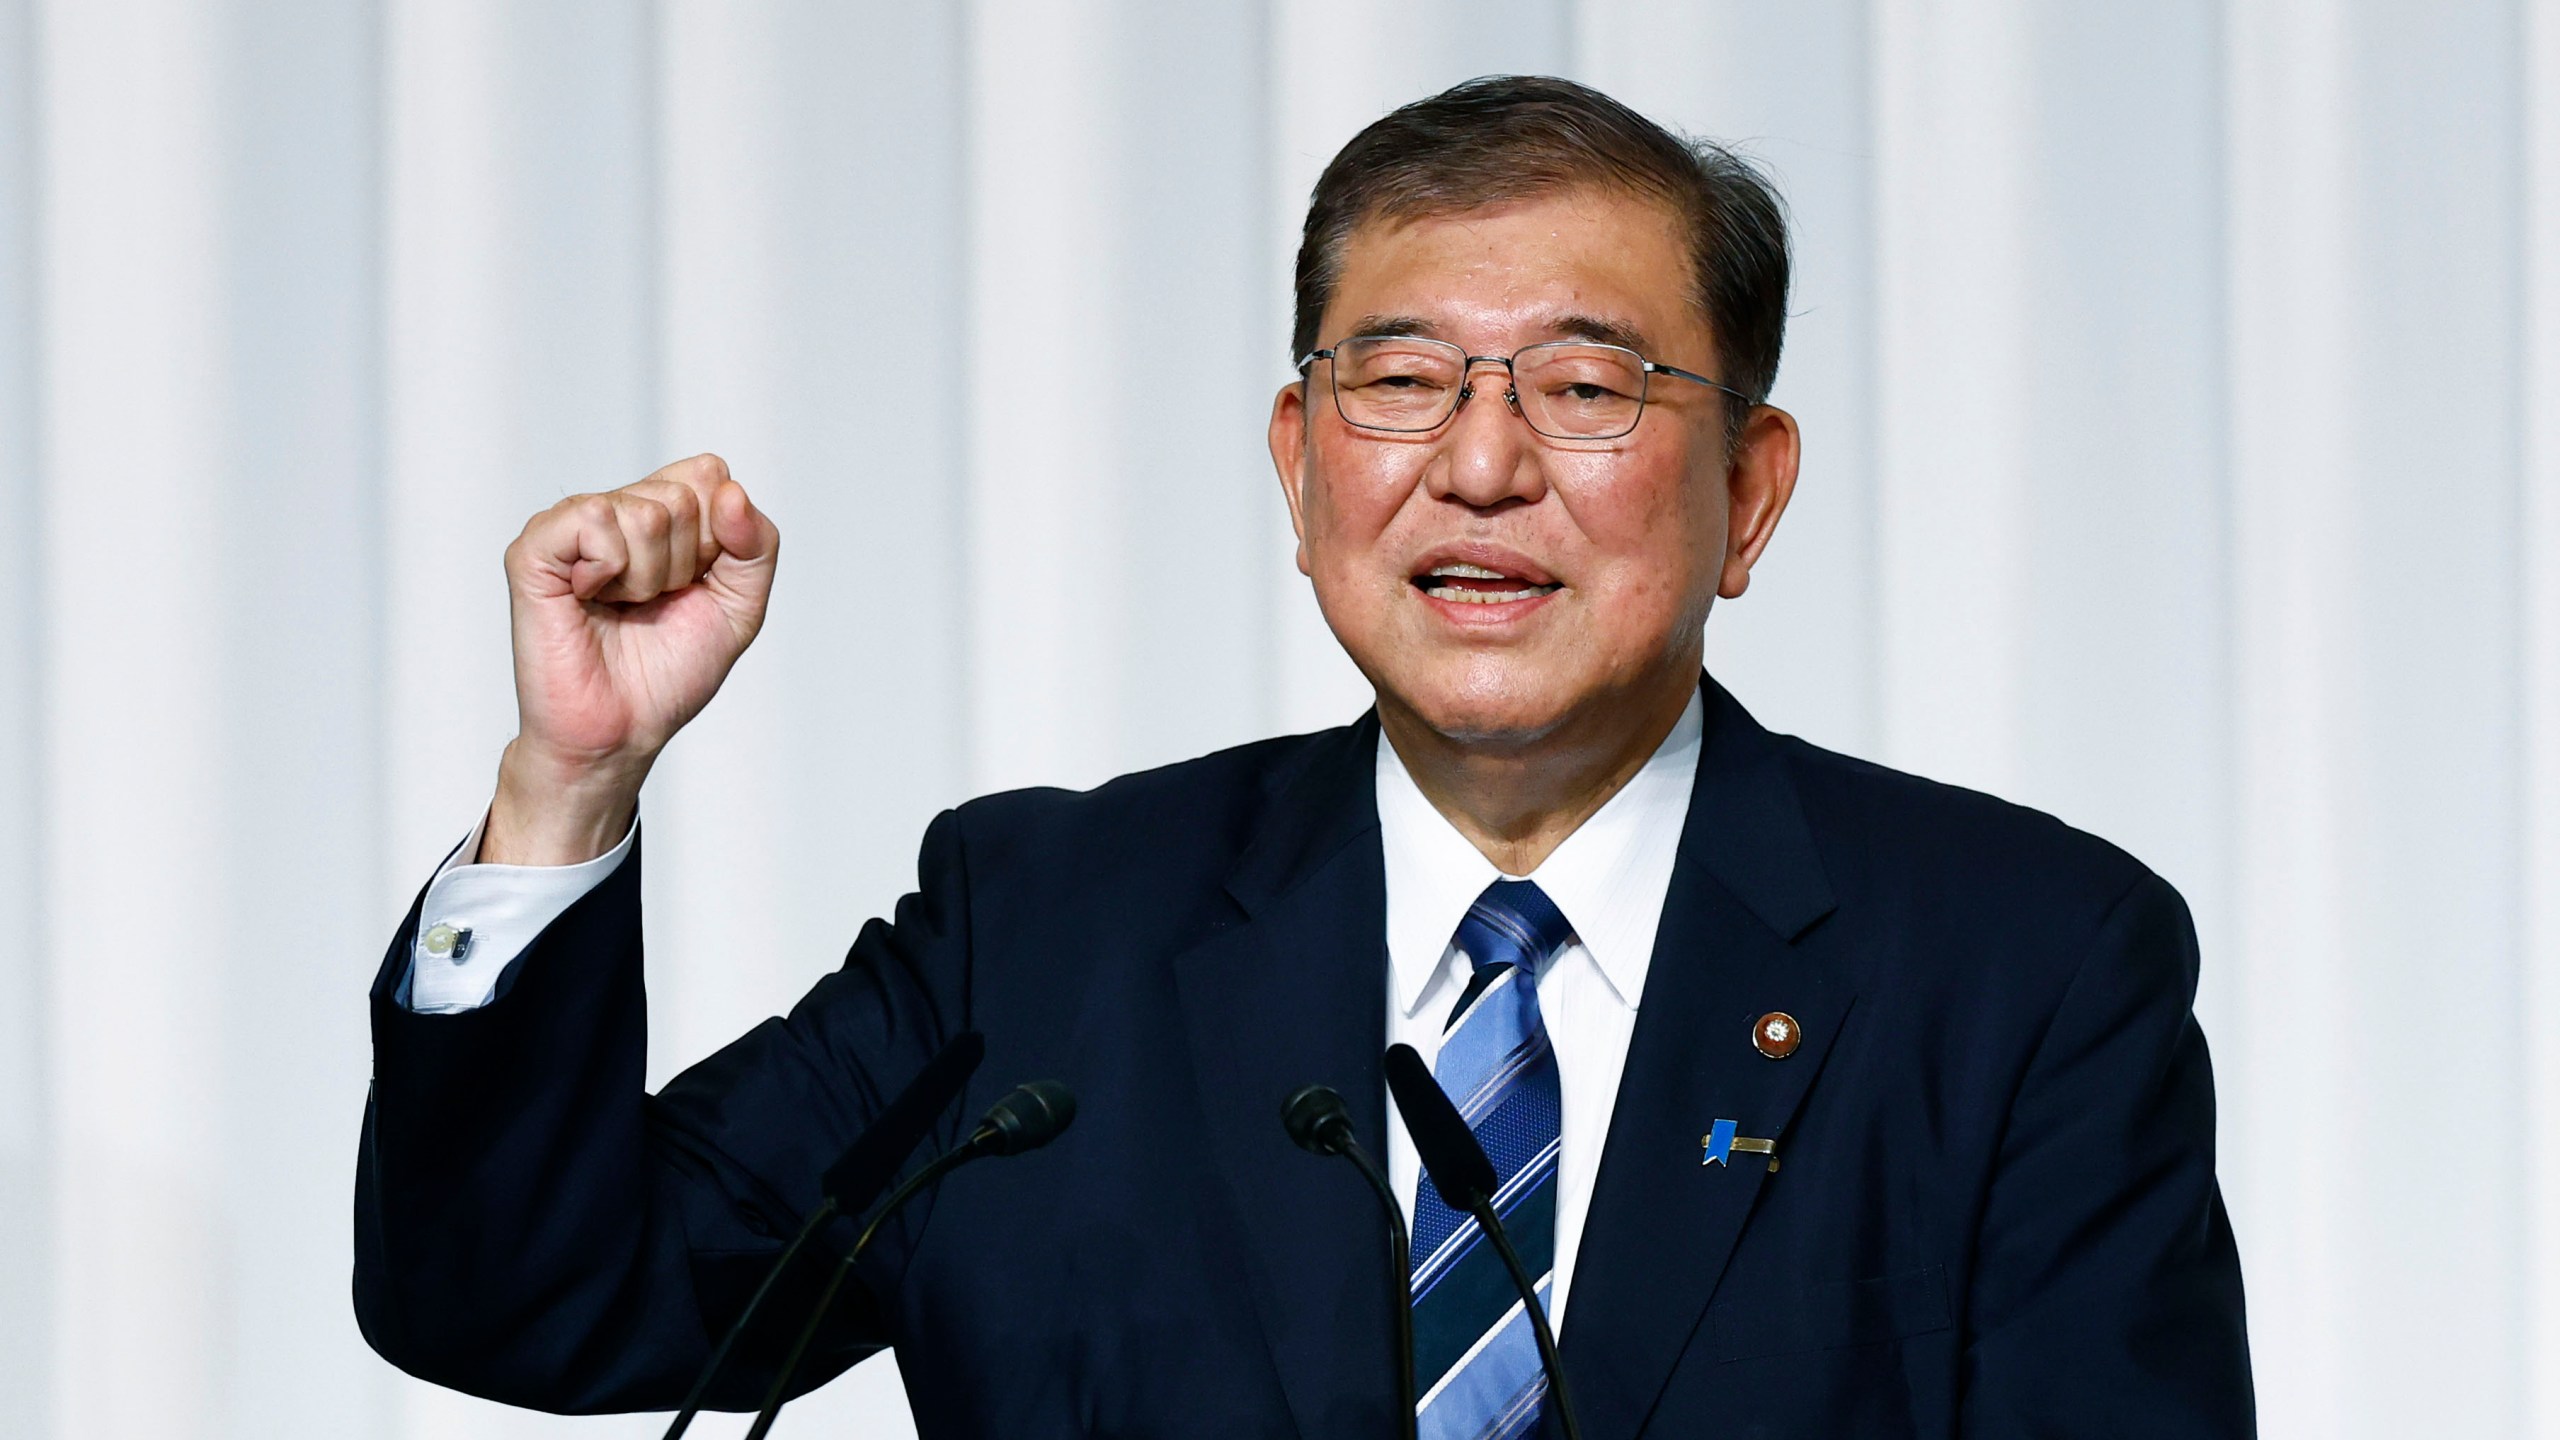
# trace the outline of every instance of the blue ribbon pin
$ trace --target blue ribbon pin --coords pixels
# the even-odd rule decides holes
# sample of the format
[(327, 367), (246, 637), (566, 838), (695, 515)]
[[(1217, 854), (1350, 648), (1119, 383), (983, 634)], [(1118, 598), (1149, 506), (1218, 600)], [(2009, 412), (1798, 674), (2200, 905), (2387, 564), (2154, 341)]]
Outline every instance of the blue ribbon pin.
[(1720, 1118), (1713, 1121), (1710, 1133), (1703, 1138), (1704, 1154), (1702, 1165), (1730, 1165), (1732, 1156), (1737, 1153), (1761, 1154), (1769, 1157), (1768, 1170), (1772, 1173), (1779, 1167), (1773, 1140), (1738, 1136), (1738, 1121)]

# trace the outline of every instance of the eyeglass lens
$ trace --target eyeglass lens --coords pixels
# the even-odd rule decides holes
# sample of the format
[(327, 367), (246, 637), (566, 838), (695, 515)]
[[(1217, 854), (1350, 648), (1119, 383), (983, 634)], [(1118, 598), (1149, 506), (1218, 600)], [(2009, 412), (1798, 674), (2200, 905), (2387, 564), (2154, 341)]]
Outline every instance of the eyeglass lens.
[[(1511, 359), (1511, 384), (1524, 419), (1538, 432), (1557, 438), (1612, 438), (1633, 430), (1645, 401), (1647, 374), (1640, 356), (1616, 346), (1565, 342), (1526, 346)], [(1455, 411), (1467, 382), (1467, 352), (1453, 343), (1414, 337), (1355, 337), (1335, 346), (1333, 382), (1340, 414), (1352, 425), (1408, 434), (1436, 429)]]

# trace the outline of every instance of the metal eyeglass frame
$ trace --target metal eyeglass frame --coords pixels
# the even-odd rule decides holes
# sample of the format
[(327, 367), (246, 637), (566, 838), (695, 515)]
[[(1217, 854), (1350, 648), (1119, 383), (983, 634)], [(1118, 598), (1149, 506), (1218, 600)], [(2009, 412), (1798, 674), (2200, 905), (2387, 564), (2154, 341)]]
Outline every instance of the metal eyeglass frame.
[[(1502, 364), (1509, 379), (1503, 399), (1533, 432), (1549, 439), (1572, 441), (1619, 439), (1635, 431), (1649, 402), (1649, 378), (1655, 374), (1666, 374), (1711, 388), (1748, 406), (1753, 403), (1747, 395), (1723, 383), (1672, 365), (1656, 362), (1627, 347), (1596, 341), (1550, 341), (1522, 347), (1509, 356), (1470, 355), (1452, 342), (1407, 335), (1362, 335), (1347, 337), (1332, 346), (1314, 350), (1299, 358), (1294, 367), (1311, 383), (1311, 366), (1317, 359), (1333, 360), (1339, 347), (1360, 340), (1406, 340), (1446, 346), (1462, 354), (1461, 384), (1448, 412), (1430, 426), (1409, 428), (1378, 426), (1354, 420), (1342, 408), (1340, 387), (1334, 387), (1337, 415), (1352, 428), (1383, 434), (1417, 435), (1430, 433), (1450, 423), (1476, 391), (1466, 378), (1478, 363)], [(1624, 430), (1602, 434), (1556, 434), (1543, 430), (1528, 418), (1516, 392), (1516, 358), (1531, 351), (1566, 347), (1613, 350), (1634, 359), (1647, 379), (1645, 393), (1639, 395), (1636, 413)]]

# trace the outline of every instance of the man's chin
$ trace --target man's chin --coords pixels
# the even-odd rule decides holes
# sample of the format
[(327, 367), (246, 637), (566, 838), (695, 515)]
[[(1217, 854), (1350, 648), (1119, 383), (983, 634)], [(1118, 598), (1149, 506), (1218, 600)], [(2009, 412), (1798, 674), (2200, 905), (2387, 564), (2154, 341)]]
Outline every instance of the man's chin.
[[(1560, 681), (1514, 683), (1495, 688), (1464, 686), (1444, 688), (1420, 686), (1397, 697), (1395, 703), (1411, 720), (1453, 744), (1496, 749), (1536, 745), (1563, 727), (1575, 710), (1575, 688)], [(1390, 702), (1382, 692), (1382, 705)]]
[(1449, 743), (1491, 750), (1536, 748), (1571, 730), (1607, 732), (1624, 723), (1640, 724), (1662, 704), (1670, 704), (1669, 690), (1694, 687), (1698, 668), (1694, 656), (1665, 656), (1665, 664), (1647, 667), (1640, 677), (1615, 673), (1606, 665), (1538, 663), (1545, 658), (1513, 653), (1501, 655), (1473, 654), (1445, 664), (1412, 666), (1401, 674), (1372, 670), (1382, 714), (1429, 732)]

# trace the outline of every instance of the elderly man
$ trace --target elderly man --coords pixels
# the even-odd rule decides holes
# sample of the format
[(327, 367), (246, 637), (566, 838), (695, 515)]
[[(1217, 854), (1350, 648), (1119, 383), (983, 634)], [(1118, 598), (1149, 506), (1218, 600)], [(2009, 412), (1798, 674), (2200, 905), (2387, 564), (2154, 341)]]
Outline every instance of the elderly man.
[[(1423, 1435), (1520, 1436), (1560, 1422), (1523, 1313), (1478, 1232), (1424, 1176), (1386, 1101), (1381, 1050), (1411, 1043), (1460, 1101), (1499, 1171), (1498, 1209), (1541, 1289), (1585, 1435), (2245, 1435), (2253, 1414), (2237, 1259), (2214, 1179), (2212, 1079), (2191, 1008), (2197, 956), (2179, 897), (2134, 859), (2044, 816), (1773, 736), (1702, 672), (1702, 629), (1715, 598), (1742, 594), (1796, 483), (1797, 426), (1767, 401), (1783, 332), (1787, 248), (1777, 201), (1749, 167), (1562, 80), (1478, 80), (1392, 113), (1354, 138), (1318, 182), (1298, 263), (1294, 377), (1274, 402), (1268, 441), (1317, 603), (1377, 698), (1346, 728), (1255, 744), (1073, 794), (1038, 790), (974, 800), (927, 829), (916, 889), (792, 1010), (645, 1096), (637, 796), (655, 755), (713, 694), (762, 621), (779, 535), (715, 458), (536, 515), (507, 555), (521, 721), (484, 822), (421, 895), (373, 990), (377, 1075), (358, 1178), (357, 1310), (375, 1347), (414, 1374), (498, 1399), (562, 1411), (671, 1408), (818, 1196), (820, 1173), (952, 1034), (983, 1031), (990, 1059), (967, 1113), (1014, 1079), (1055, 1074), (1082, 1097), (1078, 1127), (1051, 1148), (956, 1177), (884, 1230), (820, 1333), (808, 1383), (894, 1344), (923, 1436), (1344, 1436), (1393, 1433), (1395, 1312), (1410, 1305)], [(1337, 1087), (1415, 1224), (1409, 1284), (1386, 1283), (1387, 1240), (1358, 1174), (1295, 1149), (1274, 1113), (1308, 1081)], [(777, 1371), (789, 1327), (751, 1329), (712, 1398), (751, 1406)]]

